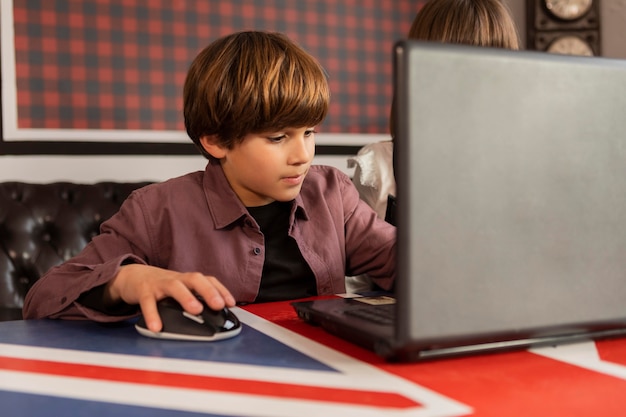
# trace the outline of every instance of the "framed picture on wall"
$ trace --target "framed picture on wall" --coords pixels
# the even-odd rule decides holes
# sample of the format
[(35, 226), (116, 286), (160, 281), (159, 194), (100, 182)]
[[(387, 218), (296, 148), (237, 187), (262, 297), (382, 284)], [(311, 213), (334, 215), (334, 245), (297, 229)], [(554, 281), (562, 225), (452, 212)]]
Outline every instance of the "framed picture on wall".
[(51, 0), (44, 2), (25, 0), (1, 0), (2, 135), (0, 154), (188, 154), (197, 153), (184, 131), (182, 112), (182, 88), (188, 66), (200, 50), (216, 38), (238, 30), (266, 30), (284, 32), (318, 59), (328, 72), (332, 98), (329, 115), (319, 128), (317, 153), (351, 154), (366, 143), (388, 139), (388, 121), (392, 87), (392, 45), (405, 35), (419, 6), (413, 1), (371, 2), (321, 0), (317, 2), (290, 2), (191, 0), (182, 2), (125, 0), (96, 1), (88, 0)]

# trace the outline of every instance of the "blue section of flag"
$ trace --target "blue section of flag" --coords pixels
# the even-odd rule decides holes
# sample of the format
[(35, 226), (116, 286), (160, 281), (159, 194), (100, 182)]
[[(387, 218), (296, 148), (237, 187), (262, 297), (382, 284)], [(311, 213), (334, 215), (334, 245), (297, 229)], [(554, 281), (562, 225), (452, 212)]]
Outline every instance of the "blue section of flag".
[(2, 416), (11, 416), (51, 417), (72, 416), (107, 417), (115, 416), (135, 417), (226, 417), (221, 414), (213, 414), (195, 413), (176, 410), (170, 410), (90, 401), (29, 394), (0, 391), (0, 404), (2, 404)]
[(142, 336), (137, 333), (132, 322), (105, 324), (83, 321), (30, 320), (26, 321), (5, 322), (0, 328), (0, 341), (3, 343), (75, 350), (179, 359), (212, 361), (217, 362), (292, 368), (307, 370), (335, 371), (332, 368), (244, 324), (242, 332), (234, 338), (212, 342), (194, 342), (153, 339)]

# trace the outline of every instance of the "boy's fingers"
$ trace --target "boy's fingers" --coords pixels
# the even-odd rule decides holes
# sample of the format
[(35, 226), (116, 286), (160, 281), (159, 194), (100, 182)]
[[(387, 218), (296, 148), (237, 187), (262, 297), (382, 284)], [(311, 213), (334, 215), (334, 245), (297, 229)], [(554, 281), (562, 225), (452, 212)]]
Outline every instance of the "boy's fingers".
[(176, 281), (175, 285), (169, 285), (165, 292), (169, 296), (173, 298), (182, 308), (184, 310), (194, 315), (202, 313), (203, 306), (194, 293), (195, 289), (188, 283), (183, 280), (180, 281)]
[(234, 306), (236, 304), (234, 298), (230, 292), (217, 278), (213, 277), (208, 277), (213, 286), (218, 292), (219, 296), (224, 302), (225, 306), (230, 307)]
[(156, 300), (152, 298), (147, 298), (145, 297), (140, 300), (140, 308), (144, 318), (144, 320), (148, 329), (154, 332), (160, 332), (162, 329), (162, 322), (157, 309), (156, 304)]
[(230, 307), (235, 305), (235, 301), (234, 298), (222, 283), (216, 278), (212, 276), (206, 276), (201, 274), (193, 275), (188, 283), (189, 287), (198, 295), (203, 298), (208, 307), (214, 310), (219, 310), (225, 307)]
[(203, 285), (203, 288), (198, 290), (198, 294), (203, 298), (208, 307), (214, 310), (219, 310), (223, 309), (227, 305), (226, 301), (223, 296), (218, 289), (213, 284)]

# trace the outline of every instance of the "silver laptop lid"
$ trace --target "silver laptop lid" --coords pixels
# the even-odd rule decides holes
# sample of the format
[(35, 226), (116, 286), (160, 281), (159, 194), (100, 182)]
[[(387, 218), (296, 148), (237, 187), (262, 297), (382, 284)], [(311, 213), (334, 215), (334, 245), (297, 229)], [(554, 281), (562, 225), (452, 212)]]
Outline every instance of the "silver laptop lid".
[(473, 341), (479, 335), (536, 336), (574, 332), (612, 325), (626, 317), (626, 61), (553, 55), (544, 53), (401, 41), (395, 47), (395, 92), (397, 100), (396, 171), (398, 198), (399, 279), (397, 284), (399, 308), (397, 334), (401, 342), (465, 338)]

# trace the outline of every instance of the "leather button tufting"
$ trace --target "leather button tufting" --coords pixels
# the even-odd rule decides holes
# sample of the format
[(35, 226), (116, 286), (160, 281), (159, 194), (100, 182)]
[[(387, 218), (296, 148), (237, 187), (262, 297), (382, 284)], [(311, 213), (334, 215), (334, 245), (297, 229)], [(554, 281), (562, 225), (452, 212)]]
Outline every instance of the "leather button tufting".
[[(101, 222), (109, 218), (118, 210), (121, 204), (132, 191), (148, 184), (147, 182), (133, 183), (104, 182), (92, 184), (85, 184), (62, 182), (43, 184), (34, 184), (8, 181), (0, 184), (0, 310), (17, 306), (21, 308), (25, 294), (45, 271), (78, 253), (98, 233)], [(70, 301), (68, 297), (60, 297), (55, 300), (65, 305)]]

